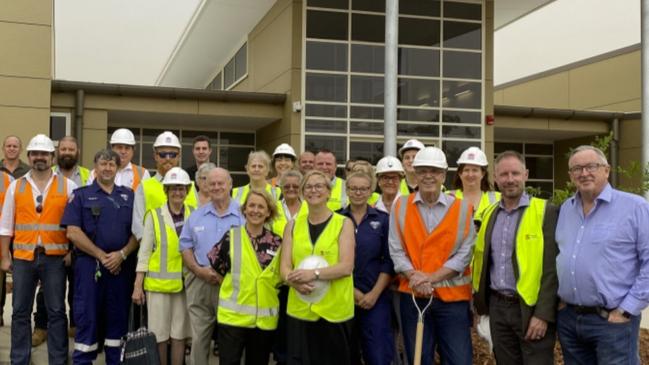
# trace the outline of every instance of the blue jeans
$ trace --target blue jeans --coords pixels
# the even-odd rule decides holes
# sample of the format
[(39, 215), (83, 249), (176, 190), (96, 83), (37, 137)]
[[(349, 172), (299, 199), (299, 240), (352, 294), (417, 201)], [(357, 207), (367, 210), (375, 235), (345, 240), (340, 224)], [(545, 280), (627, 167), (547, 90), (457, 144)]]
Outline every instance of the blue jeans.
[(68, 347), (67, 322), (65, 306), (66, 278), (63, 256), (48, 256), (41, 252), (36, 252), (33, 262), (17, 259), (13, 260), (13, 308), (11, 332), (11, 351), (10, 356), (12, 364), (30, 364), (31, 352), (31, 316), (37, 284), (40, 278), (42, 284), (46, 307), (49, 319), (48, 336), (48, 363), (56, 365), (61, 364), (67, 364)]
[(557, 327), (559, 338), (562, 348), (565, 365), (580, 364), (626, 364), (633, 365), (640, 363), (638, 348), (640, 316), (632, 316), (629, 322), (621, 324), (611, 323), (606, 319), (596, 314), (577, 314), (572, 306), (568, 306), (557, 313)]
[[(451, 302), (444, 302), (438, 299), (433, 299), (433, 302), (424, 315), (424, 328), (421, 365), (432, 365), (436, 346), (442, 360), (442, 364), (465, 365), (472, 365), (471, 318), (469, 301)], [(414, 362), (414, 352), (418, 314), (410, 294), (400, 293), (400, 308), (405, 349), (409, 364)], [(418, 306), (422, 309), (427, 305), (429, 299), (417, 299)]]

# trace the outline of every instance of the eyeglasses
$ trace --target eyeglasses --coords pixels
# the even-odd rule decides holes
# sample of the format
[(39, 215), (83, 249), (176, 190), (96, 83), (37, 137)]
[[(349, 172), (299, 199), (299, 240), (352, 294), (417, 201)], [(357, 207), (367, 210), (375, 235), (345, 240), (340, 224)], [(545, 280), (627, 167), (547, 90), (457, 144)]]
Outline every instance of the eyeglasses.
[(178, 156), (178, 152), (166, 151), (168, 152), (158, 152), (157, 154), (160, 158), (164, 159), (167, 158), (172, 159), (177, 157)]
[(299, 189), (299, 185), (295, 184), (287, 184), (283, 186), (282, 185), (282, 190), (297, 190)]
[(569, 172), (574, 175), (577, 175), (581, 173), (585, 169), (587, 173), (593, 173), (597, 171), (599, 167), (606, 166), (606, 165), (599, 163), (588, 163), (590, 164), (582, 165), (576, 165), (569, 168)]
[(43, 197), (44, 196), (40, 195), (36, 197), (36, 201), (38, 204), (35, 209), (38, 214), (41, 214), (43, 210), (43, 204), (42, 206)]
[(370, 187), (349, 187), (346, 189), (352, 193), (356, 194), (361, 193), (359, 194), (364, 194), (370, 191)]
[(309, 191), (314, 190), (320, 192), (326, 189), (326, 185), (324, 184), (317, 184), (313, 185), (305, 185), (304, 187), (304, 191)]

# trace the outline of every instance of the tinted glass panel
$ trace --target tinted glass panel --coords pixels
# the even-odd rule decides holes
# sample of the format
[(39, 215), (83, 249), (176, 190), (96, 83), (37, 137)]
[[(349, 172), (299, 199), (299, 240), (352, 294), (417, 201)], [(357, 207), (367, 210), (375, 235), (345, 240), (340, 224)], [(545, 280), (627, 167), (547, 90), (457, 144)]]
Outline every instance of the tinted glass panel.
[[(183, 145), (181, 151), (181, 162), (180, 167), (186, 168), (193, 165), (194, 164), (194, 160), (192, 152), (192, 146), (190, 145)], [(194, 176), (190, 176), (191, 181), (192, 180), (196, 180)]]
[(399, 28), (398, 32), (399, 44), (403, 45), (407, 44), (411, 45), (432, 46), (439, 46), (440, 42), (440, 24), (438, 20), (400, 17), (399, 20)]
[(436, 124), (425, 124), (403, 123), (399, 122), (397, 125), (397, 136), (416, 136), (435, 137), (439, 137), (439, 126)]
[(347, 116), (347, 107), (344, 105), (334, 105), (312, 104), (306, 104), (305, 116), (310, 116), (331, 117), (346, 118)]
[(457, 165), (456, 162), (459, 157), (464, 150), (471, 146), (475, 146), (477, 142), (472, 142), (450, 141), (443, 141), (442, 149), (445, 153), (449, 165), (454, 167)]
[(421, 16), (429, 16), (440, 17), (440, 1), (433, 1), (411, 0), (399, 0), (399, 10), (400, 14), (405, 14)]
[(481, 24), (477, 23), (465, 23), (461, 22), (445, 21), (444, 24), (444, 47), (453, 48), (475, 49), (477, 50), (481, 49)]
[(343, 75), (328, 75), (307, 73), (306, 80), (306, 99), (309, 100), (334, 101), (343, 102), (347, 101), (347, 76)]
[(375, 42), (384, 42), (385, 30), (385, 16), (362, 14), (352, 14), (352, 40), (358, 41)]
[(352, 121), (350, 124), (350, 133), (361, 134), (369, 134), (384, 135), (384, 124), (381, 122), (356, 122)]
[(235, 80), (237, 80), (244, 76), (247, 72), (247, 43), (238, 51), (235, 57)]
[(308, 0), (307, 3), (308, 6), (317, 7), (329, 8), (344, 9), (348, 9), (348, 1), (350, 0)]
[(222, 89), (221, 85), (222, 79), (222, 74), (223, 73), (219, 72), (208, 86), (207, 89), (212, 90), (220, 90)]
[(234, 59), (231, 59), (226, 65), (223, 72), (224, 74), (224, 80), (223, 82), (226, 89), (233, 84), (234, 80), (235, 80)]
[(307, 42), (306, 49), (306, 65), (307, 69), (343, 71), (347, 71), (347, 44), (314, 42)]
[(244, 173), (235, 173), (231, 171), (231, 176), (233, 180), (233, 184), (232, 182), (233, 187), (243, 186), (244, 185), (249, 183), (249, 177)]
[(59, 140), (66, 136), (66, 118), (62, 116), (50, 116), (50, 130), (49, 137), (53, 140)]
[[(141, 161), (137, 162), (136, 163), (141, 165), (148, 169), (152, 169), (156, 167), (155, 161), (153, 157), (153, 143), (148, 143), (142, 142), (142, 157)], [(137, 160), (137, 152), (134, 156), (134, 160)]]
[(255, 145), (255, 135), (248, 133), (236, 133), (224, 132), (220, 134), (220, 144), (250, 145)]
[(523, 153), (523, 144), (521, 143), (498, 142), (497, 142), (495, 143), (494, 144), (494, 152), (497, 154), (505, 151), (510, 150), (516, 151), (520, 153)]
[(444, 51), (444, 66), (443, 77), (456, 78), (481, 79), (481, 54), (479, 53), (460, 52), (450, 51)]
[(370, 119), (374, 119), (383, 120), (384, 116), (383, 108), (364, 107), (358, 106), (352, 106), (350, 110), (350, 117), (353, 118)]
[(352, 52), (351, 65), (351, 70), (355, 72), (376, 73), (384, 73), (384, 64), (385, 58), (384, 51), (384, 47), (382, 46), (361, 45), (353, 44), (351, 47)]
[(154, 142), (154, 141), (157, 136), (165, 131), (170, 131), (176, 135), (177, 136), (179, 136), (179, 130), (156, 129), (155, 129), (143, 129), (143, 141), (146, 142)]
[(354, 159), (363, 158), (368, 160), (374, 165), (384, 156), (383, 151), (384, 146), (382, 142), (350, 142), (350, 154)]
[(553, 154), (553, 145), (551, 144), (536, 144), (526, 143), (525, 146), (525, 153), (527, 154), (540, 155), (548, 155), (552, 156)]
[(444, 18), (453, 18), (475, 20), (479, 21), (482, 17), (482, 12), (481, 5), (479, 4), (460, 3), (445, 1), (444, 6)]
[(385, 12), (385, 0), (352, 0), (352, 9), (355, 10), (370, 11), (381, 12)]
[(182, 136), (181, 141), (183, 143), (193, 144), (193, 141), (194, 137), (201, 135), (202, 136), (207, 136), (210, 140), (210, 144), (212, 145), (217, 142), (218, 136), (218, 132), (202, 131), (183, 130), (182, 132)]
[(481, 114), (478, 112), (467, 112), (461, 111), (443, 110), (443, 122), (450, 123), (476, 124), (481, 124)]
[(529, 179), (553, 179), (553, 157), (525, 157), (526, 166), (529, 171)]
[(343, 133), (347, 133), (347, 121), (318, 120), (314, 119), (306, 119), (305, 122), (305, 130), (308, 132)]
[(249, 153), (255, 149), (251, 147), (221, 147), (219, 150), (219, 166), (229, 170), (238, 171), (245, 171), (245, 165), (246, 165)]
[(403, 48), (399, 48), (399, 67), (398, 65), (399, 74), (404, 75), (429, 76), (439, 76), (440, 62), (439, 64), (440, 55), (439, 57), (440, 52), (436, 50), (411, 48)]
[(424, 121), (439, 122), (439, 110), (417, 109), (409, 109), (399, 108), (397, 111), (397, 119), (401, 121), (402, 120), (415, 121)]
[(327, 149), (331, 151), (335, 154), (336, 158), (338, 164), (343, 164), (347, 159), (346, 149), (347, 137), (324, 136), (320, 136), (308, 135), (305, 138), (305, 149), (312, 151), (317, 151), (321, 149)]
[(443, 85), (443, 107), (479, 109), (481, 106), (481, 84), (476, 82), (450, 81), (446, 81)]
[(398, 83), (398, 103), (401, 105), (426, 106), (439, 106), (439, 81), (433, 80), (409, 79), (403, 78), (399, 78)]
[(441, 135), (444, 137), (458, 138), (462, 138), (481, 139), (481, 128), (479, 127), (457, 126), (453, 126), (445, 125), (442, 130), (443, 134)]
[(348, 14), (344, 13), (309, 10), (307, 12), (307, 37), (312, 38), (334, 39), (341, 40), (348, 40)]
[(382, 104), (384, 101), (384, 90), (383, 83), (384, 79), (380, 77), (356, 76), (351, 76), (351, 101), (357, 103)]

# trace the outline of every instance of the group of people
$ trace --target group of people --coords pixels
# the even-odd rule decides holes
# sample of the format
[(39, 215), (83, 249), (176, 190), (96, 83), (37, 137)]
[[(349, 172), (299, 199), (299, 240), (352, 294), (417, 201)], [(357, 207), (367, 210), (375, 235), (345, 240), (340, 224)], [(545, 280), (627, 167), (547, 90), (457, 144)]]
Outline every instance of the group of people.
[[(210, 162), (210, 140), (204, 136), (196, 137), (192, 146), (196, 164), (184, 170), (179, 167), (181, 144), (172, 132), (163, 132), (154, 140), (155, 175), (132, 163), (136, 142), (130, 129), (117, 129), (110, 138), (111, 148), (96, 152), (92, 171), (78, 165), (79, 148), (74, 137), (64, 137), (56, 146), (46, 135), (36, 135), (27, 146), (28, 166), (19, 160), (21, 141), (11, 135), (3, 143), (0, 231), (1, 271), (13, 273), (11, 363), (30, 364), (31, 309), (41, 296), (34, 335), (46, 330), (50, 365), (67, 363), (68, 329), (65, 300), (67, 279), (70, 327), (74, 327), (74, 364), (92, 364), (102, 347), (108, 364), (119, 364), (121, 338), (126, 334), (133, 304), (146, 305), (148, 327), (156, 336), (162, 363), (182, 364), (189, 349), (191, 364), (207, 364), (214, 332), (220, 364), (266, 364), (273, 358), (279, 364), (399, 364), (401, 348), (407, 363), (433, 364), (436, 352), (443, 364), (472, 364), (471, 326), (479, 319), (489, 324), (489, 335), (498, 364), (553, 364), (557, 333), (566, 364), (639, 363), (638, 338), (641, 311), (649, 304), (649, 204), (641, 197), (615, 190), (607, 181), (610, 168), (605, 155), (596, 147), (580, 146), (571, 152), (567, 171), (578, 191), (559, 208), (526, 192), (527, 171), (524, 157), (512, 150), (497, 155), (493, 168), (496, 191), (490, 182), (487, 156), (478, 147), (470, 147), (460, 155), (452, 186), (444, 187), (449, 166), (444, 151), (411, 139), (401, 146), (398, 156), (385, 156), (374, 166), (362, 159), (345, 164), (345, 178), (336, 176), (337, 157), (329, 150), (297, 154), (289, 144), (278, 145), (271, 156), (263, 151), (250, 152), (246, 166), (249, 184), (233, 188), (230, 172)], [(416, 351), (418, 321), (423, 321), (422, 347)]]

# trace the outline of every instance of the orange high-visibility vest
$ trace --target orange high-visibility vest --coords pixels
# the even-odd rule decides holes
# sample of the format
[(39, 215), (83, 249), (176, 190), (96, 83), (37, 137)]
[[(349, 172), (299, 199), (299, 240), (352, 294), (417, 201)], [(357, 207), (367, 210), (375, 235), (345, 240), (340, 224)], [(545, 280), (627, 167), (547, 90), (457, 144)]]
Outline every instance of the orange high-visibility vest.
[(9, 186), (11, 184), (11, 180), (10, 175), (5, 172), (1, 172), (2, 174), (2, 181), (0, 184), (0, 206), (2, 206), (4, 202), (5, 196)]
[(136, 190), (140, 183), (142, 179), (142, 177), (144, 173), (144, 169), (143, 167), (132, 164), (133, 178), (132, 187), (131, 187), (133, 191), (137, 191)]
[(16, 190), (14, 195), (15, 205), (14, 252), (14, 258), (29, 261), (33, 261), (39, 235), (46, 255), (64, 255), (68, 253), (69, 245), (65, 229), (60, 224), (68, 198), (67, 189), (67, 180), (55, 174), (46, 197), (43, 199), (41, 215), (37, 213), (32, 192), (32, 188), (25, 177), (20, 178), (16, 184)]
[[(470, 204), (457, 198), (449, 208), (446, 214), (429, 235), (426, 230), (426, 226), (414, 201), (416, 194), (412, 192), (409, 196), (401, 197), (397, 200), (395, 208), (397, 227), (404, 248), (415, 270), (430, 274), (440, 269), (449, 258), (455, 254), (468, 235), (471, 227), (473, 210)], [(467, 265), (466, 270), (457, 277), (438, 283), (434, 285), (434, 294), (444, 302), (463, 301), (471, 300), (471, 278), (470, 269)], [(398, 291), (411, 293), (408, 280), (400, 275)]]

